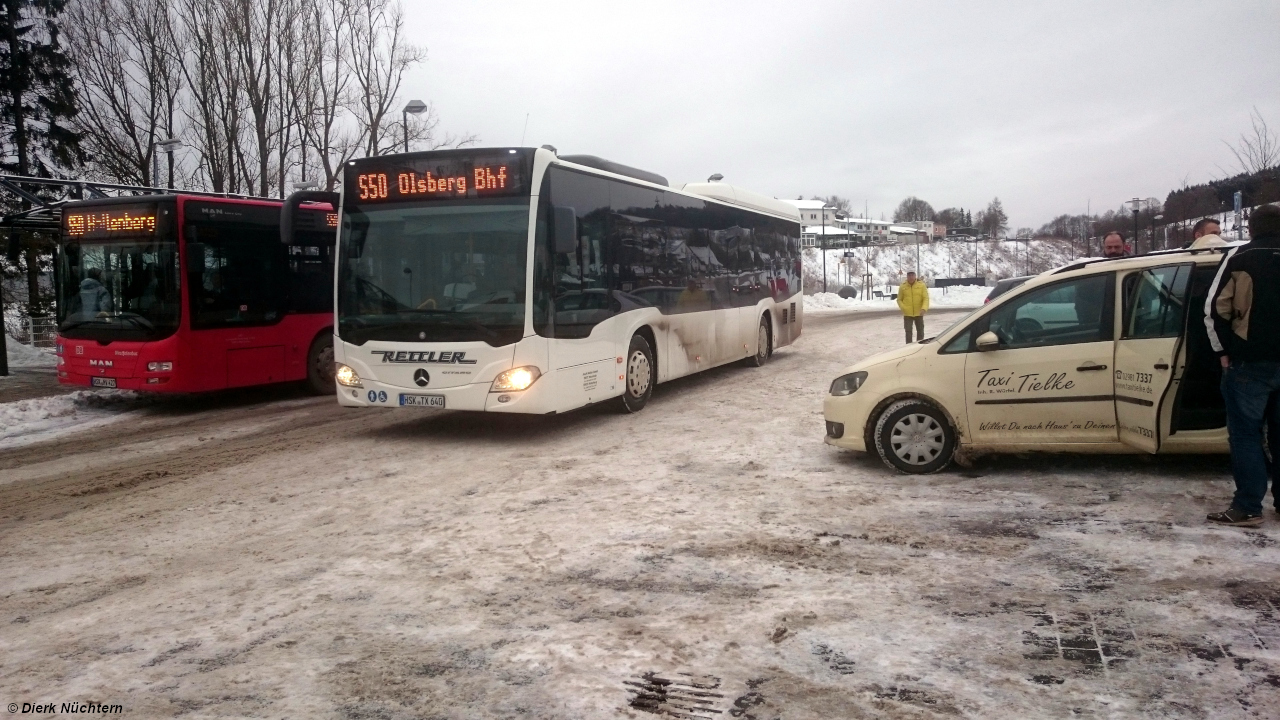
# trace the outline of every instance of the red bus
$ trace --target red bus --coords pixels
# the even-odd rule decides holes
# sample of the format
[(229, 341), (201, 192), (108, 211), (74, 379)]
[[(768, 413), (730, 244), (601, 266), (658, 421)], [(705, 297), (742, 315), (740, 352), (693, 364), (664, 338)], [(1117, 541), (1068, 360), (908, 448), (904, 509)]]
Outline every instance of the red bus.
[(56, 266), (59, 383), (163, 392), (197, 392), (304, 380), (316, 394), (333, 394), (333, 251), (338, 217), (330, 205), (308, 205), (290, 213), (290, 230), (281, 238), (282, 201), (177, 194), (74, 201), (63, 206)]

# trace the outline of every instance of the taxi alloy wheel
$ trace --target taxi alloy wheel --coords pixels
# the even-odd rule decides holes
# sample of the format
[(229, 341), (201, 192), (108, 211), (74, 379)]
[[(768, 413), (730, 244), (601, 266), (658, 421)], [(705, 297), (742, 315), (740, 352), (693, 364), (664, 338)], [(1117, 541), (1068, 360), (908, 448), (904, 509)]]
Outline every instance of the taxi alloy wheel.
[(632, 336), (626, 358), (624, 386), (622, 396), (623, 409), (628, 412), (638, 412), (646, 405), (653, 392), (653, 387), (656, 382), (656, 366), (652, 349), (646, 338), (639, 334)]
[(925, 474), (939, 471), (950, 463), (955, 452), (956, 442), (955, 433), (944, 413), (933, 405), (919, 400), (904, 400), (891, 405), (881, 413), (875, 428), (875, 447), (882, 460), (891, 468), (910, 474)]

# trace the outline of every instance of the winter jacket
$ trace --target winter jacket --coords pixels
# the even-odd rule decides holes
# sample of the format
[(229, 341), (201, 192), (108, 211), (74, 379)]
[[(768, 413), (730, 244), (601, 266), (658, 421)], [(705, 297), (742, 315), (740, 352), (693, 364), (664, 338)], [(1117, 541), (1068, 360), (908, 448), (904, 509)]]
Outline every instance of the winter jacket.
[(93, 278), (86, 278), (79, 284), (79, 294), (81, 301), (82, 312), (91, 315), (98, 312), (108, 312), (112, 310), (112, 302), (109, 292), (100, 281)]
[(929, 297), (927, 287), (923, 281), (917, 280), (914, 284), (902, 283), (899, 288), (897, 298), (897, 303), (904, 316), (911, 317), (921, 316), (929, 307)]
[(1205, 307), (1205, 321), (1211, 346), (1219, 356), (1228, 355), (1232, 362), (1268, 361), (1280, 362), (1280, 237), (1261, 237), (1230, 251), (1221, 264), (1209, 292)]

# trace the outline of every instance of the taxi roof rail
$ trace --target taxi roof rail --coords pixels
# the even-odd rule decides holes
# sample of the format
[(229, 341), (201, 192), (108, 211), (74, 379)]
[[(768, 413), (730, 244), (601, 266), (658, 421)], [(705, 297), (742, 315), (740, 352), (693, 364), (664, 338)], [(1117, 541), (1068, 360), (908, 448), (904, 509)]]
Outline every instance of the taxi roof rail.
[(1098, 264), (1124, 261), (1147, 257), (1182, 255), (1194, 255), (1214, 253), (1222, 254), (1243, 244), (1241, 241), (1223, 245), (1205, 248), (1179, 248), (1155, 251), (1136, 255), (1113, 258), (1105, 258), (1099, 257), (1082, 259), (1055, 269), (1048, 273), (1054, 275), (1081, 269)]

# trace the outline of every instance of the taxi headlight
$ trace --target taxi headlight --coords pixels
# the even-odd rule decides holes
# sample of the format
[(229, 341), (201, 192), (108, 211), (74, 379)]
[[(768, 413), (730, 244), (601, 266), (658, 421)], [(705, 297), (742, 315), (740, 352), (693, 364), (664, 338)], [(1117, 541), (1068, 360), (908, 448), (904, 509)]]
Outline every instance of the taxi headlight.
[(540, 376), (540, 370), (534, 366), (524, 366), (507, 370), (499, 374), (493, 382), (490, 392), (499, 392), (522, 391), (531, 386)]
[(335, 377), (338, 383), (344, 386), (351, 387), (362, 387), (361, 379), (353, 369), (345, 365), (339, 365), (336, 371)]
[(830, 389), (830, 394), (834, 396), (847, 396), (857, 391), (865, 381), (868, 375), (866, 371), (859, 371), (838, 377), (833, 382)]

